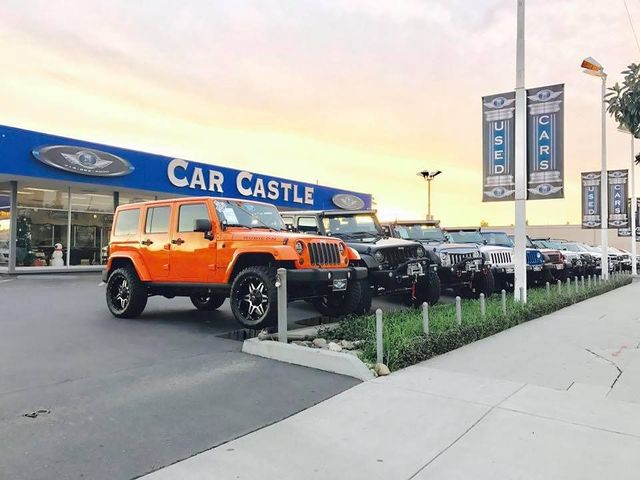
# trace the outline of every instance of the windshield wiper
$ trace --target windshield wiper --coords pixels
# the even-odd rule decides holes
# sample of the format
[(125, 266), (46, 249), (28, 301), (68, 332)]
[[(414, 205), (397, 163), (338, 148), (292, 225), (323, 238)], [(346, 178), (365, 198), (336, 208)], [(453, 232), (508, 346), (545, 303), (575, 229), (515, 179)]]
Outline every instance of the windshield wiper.
[[(267, 228), (267, 229), (275, 231), (282, 231), (282, 229), (278, 229), (269, 225), (264, 222), (255, 214), (245, 209), (240, 205), (237, 203), (235, 203), (235, 206), (248, 215), (259, 222), (263, 228)], [(248, 228), (256, 228), (255, 226), (251, 226), (243, 225), (241, 226), (245, 226)]]

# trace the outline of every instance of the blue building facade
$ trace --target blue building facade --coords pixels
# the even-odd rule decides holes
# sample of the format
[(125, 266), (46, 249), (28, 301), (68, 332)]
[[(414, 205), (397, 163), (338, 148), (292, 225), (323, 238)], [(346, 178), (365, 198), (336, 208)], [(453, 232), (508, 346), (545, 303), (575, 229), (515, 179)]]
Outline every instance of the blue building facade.
[(371, 208), (372, 198), (370, 194), (345, 190), (177, 158), (153, 154), (0, 125), (0, 272), (8, 272), (99, 269), (105, 260), (103, 252), (108, 242), (113, 211), (118, 204), (182, 196), (209, 196), (264, 201), (275, 205), (280, 209), (329, 209), (344, 208), (354, 210)]

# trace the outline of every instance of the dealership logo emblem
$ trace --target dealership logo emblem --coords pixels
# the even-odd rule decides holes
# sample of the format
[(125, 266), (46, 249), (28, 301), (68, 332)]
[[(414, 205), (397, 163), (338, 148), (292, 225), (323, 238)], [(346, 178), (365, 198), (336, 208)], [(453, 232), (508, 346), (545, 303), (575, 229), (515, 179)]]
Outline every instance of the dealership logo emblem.
[(37, 148), (32, 151), (33, 156), (38, 160), (52, 167), (69, 172), (84, 175), (106, 177), (121, 176), (129, 174), (135, 169), (129, 162), (115, 155), (93, 149), (80, 147), (68, 146), (46, 146)]
[(363, 209), (365, 205), (364, 201), (360, 198), (354, 195), (348, 194), (337, 194), (332, 197), (332, 202), (338, 207), (342, 209), (349, 210), (358, 210)]

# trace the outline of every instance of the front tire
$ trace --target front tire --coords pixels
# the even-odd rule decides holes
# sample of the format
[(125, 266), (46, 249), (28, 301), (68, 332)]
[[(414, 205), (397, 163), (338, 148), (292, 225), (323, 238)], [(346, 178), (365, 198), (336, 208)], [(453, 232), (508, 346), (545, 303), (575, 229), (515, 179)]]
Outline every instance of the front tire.
[(474, 275), (472, 282), (472, 291), (475, 297), (479, 297), (480, 293), (484, 294), (486, 298), (495, 292), (495, 281), (492, 272), (488, 271), (486, 274), (481, 272)]
[(190, 297), (191, 302), (198, 310), (207, 311), (212, 311), (218, 309), (224, 302), (227, 297), (220, 295), (212, 293), (203, 293), (201, 294), (192, 294)]
[(424, 278), (416, 283), (415, 295), (415, 299), (411, 299), (411, 302), (414, 307), (419, 307), (425, 302), (432, 306), (438, 302), (440, 297), (441, 285), (439, 277), (436, 272), (429, 271)]
[(148, 295), (147, 287), (141, 282), (133, 268), (129, 267), (123, 267), (115, 270), (111, 273), (107, 281), (106, 292), (106, 297), (107, 305), (112, 315), (118, 318), (134, 318), (140, 315), (146, 306)]
[(263, 266), (254, 266), (243, 269), (234, 279), (231, 287), (230, 300), (231, 309), (237, 321), (247, 328), (258, 330), (275, 324), (277, 319), (277, 303), (276, 272), (274, 268)]
[(325, 316), (336, 317), (347, 315), (355, 312), (361, 303), (365, 290), (370, 290), (370, 286), (366, 280), (358, 280), (349, 282), (347, 290), (343, 292), (339, 292), (313, 299), (312, 303), (319, 313)]

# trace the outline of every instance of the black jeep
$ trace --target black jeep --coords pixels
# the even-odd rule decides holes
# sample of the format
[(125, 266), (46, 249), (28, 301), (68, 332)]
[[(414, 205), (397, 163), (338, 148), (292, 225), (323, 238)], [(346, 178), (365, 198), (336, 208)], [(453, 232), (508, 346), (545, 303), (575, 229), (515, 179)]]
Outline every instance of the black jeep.
[(392, 236), (421, 242), (427, 250), (433, 251), (439, 258), (438, 274), (443, 290), (450, 289), (455, 295), (477, 296), (481, 293), (488, 297), (494, 290), (494, 281), (490, 266), (485, 260), (476, 244), (466, 244), (449, 242), (441, 228), (438, 220), (419, 220), (417, 221), (397, 221), (384, 225)]
[[(282, 212), (283, 220), (296, 231), (338, 237), (359, 254), (361, 259), (356, 262), (356, 266), (365, 266), (368, 270), (368, 296), (363, 292), (361, 303), (357, 311), (362, 312), (370, 312), (372, 296), (398, 294), (404, 296), (412, 306), (417, 306), (425, 302), (433, 304), (439, 300), (440, 292), (440, 283), (437, 273), (439, 259), (433, 251), (425, 249), (420, 243), (397, 238), (390, 237), (385, 233), (378, 220), (375, 211), (324, 210), (314, 211)], [(334, 309), (332, 305), (314, 305), (323, 313), (334, 317)], [(310, 254), (321, 256), (324, 252), (318, 251)]]

